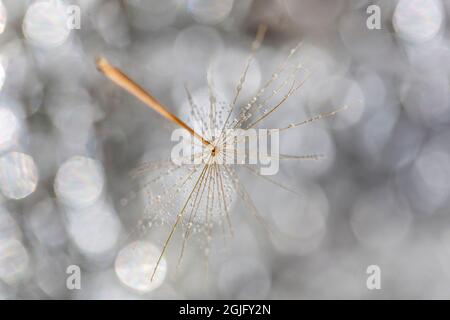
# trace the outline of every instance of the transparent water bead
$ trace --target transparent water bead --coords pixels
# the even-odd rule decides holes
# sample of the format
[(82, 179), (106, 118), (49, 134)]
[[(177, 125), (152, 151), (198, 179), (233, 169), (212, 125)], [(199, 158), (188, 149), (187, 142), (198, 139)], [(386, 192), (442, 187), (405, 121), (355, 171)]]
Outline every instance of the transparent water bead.
[(68, 38), (71, 30), (68, 27), (68, 17), (66, 13), (66, 6), (61, 1), (55, 0), (53, 1), (42, 1), (36, 2), (30, 5), (27, 10), (24, 18), (22, 27), (24, 35), (30, 42), (39, 47), (46, 48), (52, 48), (57, 47), (64, 43)]
[(161, 286), (166, 276), (167, 270), (167, 264), (165, 258), (163, 257), (160, 263), (152, 281), (150, 280), (161, 251), (151, 243), (143, 241), (136, 241), (123, 248), (116, 257), (115, 266), (115, 271), (120, 281), (128, 287), (141, 293), (146, 293), (154, 290)]
[(103, 168), (96, 160), (90, 158), (79, 156), (75, 156), (66, 161), (58, 170), (54, 185), (55, 192), (58, 198), (64, 203), (70, 206), (77, 207), (83, 207), (93, 204), (100, 196), (102, 192), (104, 183)]
[(38, 181), (38, 170), (32, 157), (26, 154), (17, 152), (10, 152), (0, 158), (0, 189), (4, 196), (11, 199), (22, 199), (28, 196), (35, 191)]

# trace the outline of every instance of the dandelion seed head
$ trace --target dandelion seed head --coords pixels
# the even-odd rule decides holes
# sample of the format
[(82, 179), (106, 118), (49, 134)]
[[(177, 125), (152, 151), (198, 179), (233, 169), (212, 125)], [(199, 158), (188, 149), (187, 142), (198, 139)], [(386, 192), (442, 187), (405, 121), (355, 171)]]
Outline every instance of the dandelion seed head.
[(211, 71), (214, 78), (214, 83), (217, 91), (222, 93), (225, 99), (228, 103), (232, 101), (235, 88), (241, 86), (241, 91), (239, 101), (242, 104), (246, 103), (250, 99), (251, 99), (260, 87), (262, 79), (262, 73), (260, 65), (257, 59), (254, 60), (249, 68), (245, 81), (245, 86), (239, 84), (238, 82), (242, 72), (242, 70), (248, 56), (248, 53), (241, 49), (233, 48), (228, 48), (216, 56), (211, 63)]
[[(145, 211), (140, 226), (144, 228), (165, 225), (169, 225), (171, 230), (163, 246), (150, 279), (152, 282), (169, 244), (176, 230), (181, 229), (182, 244), (178, 262), (179, 267), (184, 256), (188, 241), (192, 235), (201, 235), (203, 240), (200, 246), (207, 258), (209, 256), (212, 240), (217, 228), (221, 228), (224, 235), (234, 235), (231, 219), (232, 207), (236, 199), (242, 200), (247, 210), (267, 228), (267, 224), (259, 213), (246, 189), (241, 182), (236, 168), (227, 160), (230, 141), (235, 142), (247, 136), (243, 132), (256, 128), (277, 111), (298, 90), (303, 86), (309, 76), (309, 72), (305, 72), (302, 77), (298, 78), (300, 72), (305, 70), (303, 64), (291, 61), (299, 46), (290, 52), (267, 81), (261, 83), (261, 73), (254, 54), (259, 47), (266, 30), (263, 24), (258, 30), (250, 55), (244, 60), (243, 71), (232, 76), (236, 59), (223, 55), (225, 68), (219, 72), (217, 59), (205, 72), (208, 86), (192, 93), (185, 84), (186, 101), (182, 110), (187, 110), (182, 118), (187, 119), (188, 124), (174, 116), (168, 117), (165, 108), (145, 93), (119, 71), (105, 62), (100, 65), (101, 71), (164, 117), (184, 128), (193, 140), (182, 146), (183, 152), (179, 163), (167, 161), (143, 163), (132, 172), (132, 177), (137, 179), (139, 192), (144, 202)], [(334, 115), (347, 107), (346, 105), (293, 124), (289, 122), (279, 129), (285, 131)], [(239, 150), (233, 150), (231, 156), (237, 158), (240, 165), (280, 187), (289, 190), (284, 185), (262, 175), (246, 164), (247, 155), (242, 159)], [(288, 159), (318, 160), (323, 156), (316, 154), (302, 155), (276, 154), (277, 160)], [(182, 32), (177, 39), (175, 46), (187, 45), (191, 48), (195, 48), (188, 39), (193, 31), (188, 29)], [(210, 62), (210, 52), (200, 52), (201, 63)], [(121, 200), (122, 205), (127, 205), (130, 196)], [(211, 35), (209, 29), (201, 29), (203, 33)], [(236, 128), (243, 135), (235, 135)], [(274, 155), (269, 155), (268, 159), (274, 160)], [(257, 77), (251, 75), (253, 70)], [(187, 66), (193, 65), (191, 60)], [(307, 215), (306, 221), (311, 220)]]
[[(185, 200), (193, 189), (196, 182), (199, 178), (201, 174), (201, 165), (188, 165), (184, 166), (171, 166), (171, 169), (159, 170), (147, 173), (145, 178), (141, 178), (141, 195), (145, 205), (144, 220), (151, 222), (151, 226), (160, 225), (171, 225), (178, 216), (180, 208)], [(186, 209), (191, 215), (187, 214), (182, 216), (182, 224), (186, 227), (190, 228), (194, 225), (200, 230), (204, 232), (208, 227), (207, 222), (218, 223), (219, 220), (223, 219), (223, 203), (219, 203), (218, 199), (225, 202), (226, 207), (230, 209), (235, 198), (231, 192), (229, 192), (230, 178), (227, 173), (222, 172), (222, 176), (223, 192), (222, 185), (218, 185), (217, 177), (218, 173), (212, 171), (216, 170), (211, 166), (211, 172), (209, 177), (204, 177), (202, 183), (202, 189), (198, 190), (195, 194), (197, 198), (197, 202), (192, 201)], [(212, 191), (213, 185), (214, 182), (214, 192)], [(218, 197), (223, 195), (223, 199)]]

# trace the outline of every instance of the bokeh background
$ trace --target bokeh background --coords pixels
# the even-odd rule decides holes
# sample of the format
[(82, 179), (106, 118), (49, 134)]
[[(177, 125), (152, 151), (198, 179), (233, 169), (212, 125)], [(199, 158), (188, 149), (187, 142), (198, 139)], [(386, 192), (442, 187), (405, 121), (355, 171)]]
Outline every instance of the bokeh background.
[[(450, 10), (450, 2), (443, 0), (381, 0), (377, 1), (311, 0), (107, 0), (49, 1), (2, 0), (0, 10), (0, 299), (200, 299), (213, 298), (309, 299), (450, 298), (450, 38), (446, 20)], [(168, 159), (171, 150), (170, 135), (173, 126), (107, 81), (95, 68), (95, 57), (106, 56), (177, 114), (186, 115), (185, 82), (197, 98), (206, 95), (206, 71), (213, 64), (216, 87), (225, 100), (233, 93), (257, 28), (260, 23), (268, 24), (268, 34), (249, 72), (244, 95), (253, 93), (299, 41), (304, 41), (298, 57), (314, 75), (265, 126), (279, 127), (348, 104), (350, 108), (334, 117), (282, 133), (281, 150), (293, 154), (321, 153), (326, 157), (319, 161), (282, 163), (280, 173), (275, 178), (301, 191), (297, 197), (256, 177), (242, 175), (242, 181), (274, 231), (268, 234), (241, 204), (233, 208), (234, 239), (214, 244), (207, 277), (202, 251), (192, 241), (180, 271), (176, 274), (177, 245), (168, 253), (155, 282), (149, 283), (147, 275), (167, 233), (152, 228), (147, 232), (136, 231), (146, 208), (128, 173), (144, 160)], [(65, 5), (78, 5), (81, 10), (81, 30), (66, 29)], [(366, 8), (373, 3), (381, 8), (381, 30), (368, 30)], [(366, 289), (367, 267), (374, 264), (381, 268), (381, 290)], [(66, 284), (70, 264), (81, 268), (81, 290), (69, 290)]]

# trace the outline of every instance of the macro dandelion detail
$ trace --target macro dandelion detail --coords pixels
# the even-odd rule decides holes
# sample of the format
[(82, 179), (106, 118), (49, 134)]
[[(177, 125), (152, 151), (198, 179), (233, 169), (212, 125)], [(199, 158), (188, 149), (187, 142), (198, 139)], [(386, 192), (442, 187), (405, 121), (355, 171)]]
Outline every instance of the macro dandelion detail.
[[(266, 25), (260, 25), (236, 87), (233, 99), (229, 102), (218, 101), (214, 91), (214, 81), (212, 73), (208, 73), (207, 78), (209, 93), (209, 106), (198, 106), (186, 84), (185, 88), (195, 129), (200, 128), (198, 132), (170, 112), (153, 97), (119, 70), (111, 65), (104, 57), (97, 60), (97, 68), (114, 82), (146, 104), (165, 118), (181, 127), (194, 138), (195, 144), (188, 155), (183, 155), (185, 161), (188, 156), (192, 164), (174, 163), (173, 159), (168, 161), (145, 163), (132, 171), (131, 176), (142, 180), (141, 190), (147, 202), (147, 208), (144, 219), (148, 226), (170, 224), (171, 228), (150, 278), (152, 280), (176, 230), (182, 229), (182, 243), (177, 266), (181, 264), (189, 238), (194, 234), (201, 234), (204, 238), (203, 246), (206, 262), (210, 251), (210, 243), (216, 229), (220, 228), (224, 236), (233, 234), (231, 213), (232, 203), (238, 198), (243, 201), (250, 213), (270, 231), (270, 228), (259, 213), (241, 181), (236, 167), (230, 164), (229, 158), (246, 158), (241, 153), (247, 150), (229, 148), (230, 143), (245, 140), (245, 135), (237, 136), (230, 134), (230, 130), (238, 129), (246, 132), (256, 127), (283, 106), (284, 102), (303, 86), (309, 76), (309, 71), (299, 62), (295, 58), (302, 45), (300, 44), (293, 48), (271, 76), (246, 104), (238, 101), (256, 52), (261, 45), (267, 30)], [(304, 120), (283, 125), (276, 132), (289, 130), (334, 115), (348, 107), (344, 107), (320, 114)], [(256, 171), (254, 164), (237, 163), (254, 174), (289, 192), (296, 193), (286, 185)], [(277, 161), (284, 160), (317, 160), (324, 156), (320, 154), (293, 155), (280, 153), (275, 155)], [(266, 160), (273, 160), (274, 155), (269, 155)], [(269, 131), (268, 136), (274, 135), (273, 131)], [(124, 205), (129, 200), (123, 198)], [(300, 71), (305, 72), (299, 77)]]
[[(218, 302), (199, 301), (197, 305), (225, 304), (224, 300), (270, 299), (264, 304), (276, 306), (277, 299), (450, 299), (450, 63), (449, 0), (389, 0), (365, 1), (335, 0), (0, 0), (0, 300), (55, 299), (222, 300)], [(160, 307), (165, 317), (176, 318), (193, 315), (191, 301), (170, 302), (185, 309), (155, 302), (140, 304), (153, 314)]]

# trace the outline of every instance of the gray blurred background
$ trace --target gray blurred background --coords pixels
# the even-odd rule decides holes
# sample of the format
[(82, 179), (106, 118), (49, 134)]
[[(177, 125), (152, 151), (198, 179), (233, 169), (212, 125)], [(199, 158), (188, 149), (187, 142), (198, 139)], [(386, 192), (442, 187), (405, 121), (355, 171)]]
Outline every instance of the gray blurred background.
[[(49, 1), (0, 0), (0, 299), (246, 299), (345, 299), (450, 298), (450, 40), (446, 20), (450, 10), (450, 2), (443, 0), (382, 0), (378, 1), (312, 0), (107, 0)], [(275, 230), (270, 235), (240, 204), (233, 208), (234, 239), (213, 244), (207, 277), (202, 250), (192, 241), (179, 272), (175, 273), (180, 237), (175, 239), (154, 282), (148, 282), (148, 273), (168, 232), (163, 227), (141, 232), (139, 222), (149, 210), (128, 173), (144, 160), (164, 160), (170, 156), (172, 125), (105, 79), (95, 68), (95, 57), (106, 56), (183, 119), (186, 115), (185, 82), (199, 100), (206, 92), (206, 72), (212, 64), (215, 69), (215, 82), (225, 101), (232, 95), (258, 26), (262, 23), (268, 24), (268, 34), (249, 72), (243, 96), (252, 94), (268, 79), (277, 65), (299, 41), (304, 41), (298, 57), (314, 75), (266, 124), (266, 128), (281, 126), (348, 104), (350, 108), (338, 115), (282, 134), (281, 149), (292, 154), (324, 153), (324, 160), (282, 163), (277, 179), (300, 191), (299, 198), (251, 174), (240, 177), (261, 213)], [(77, 5), (81, 10), (81, 30), (70, 30), (66, 28), (65, 5)], [(366, 285), (368, 265), (378, 265), (381, 270), (381, 290), (369, 290)], [(368, 29), (366, 8), (373, 3), (381, 9), (381, 29)], [(81, 269), (81, 289), (71, 289), (66, 280), (72, 275), (70, 265)]]

